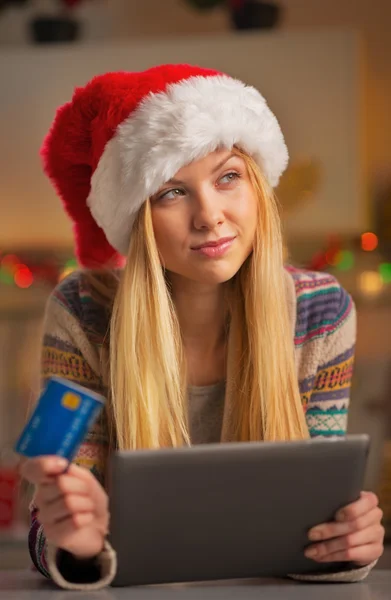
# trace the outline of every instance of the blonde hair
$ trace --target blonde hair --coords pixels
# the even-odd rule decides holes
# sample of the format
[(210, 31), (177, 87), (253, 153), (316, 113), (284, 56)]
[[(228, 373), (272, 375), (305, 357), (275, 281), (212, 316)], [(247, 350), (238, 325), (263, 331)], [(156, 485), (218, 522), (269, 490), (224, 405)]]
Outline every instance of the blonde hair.
[[(295, 365), (293, 335), (288, 312), (286, 283), (283, 265), (283, 247), (279, 212), (274, 194), (255, 162), (245, 154), (236, 150), (246, 163), (250, 179), (259, 200), (259, 216), (252, 253), (229, 283), (229, 322), (226, 400), (231, 406), (232, 441), (270, 441), (303, 439), (309, 436), (299, 392)], [(118, 449), (173, 447), (190, 444), (187, 416), (186, 366), (179, 324), (169, 288), (159, 256), (153, 232), (150, 203), (146, 201), (140, 211), (132, 232), (128, 258), (115, 295), (110, 328), (110, 419)]]

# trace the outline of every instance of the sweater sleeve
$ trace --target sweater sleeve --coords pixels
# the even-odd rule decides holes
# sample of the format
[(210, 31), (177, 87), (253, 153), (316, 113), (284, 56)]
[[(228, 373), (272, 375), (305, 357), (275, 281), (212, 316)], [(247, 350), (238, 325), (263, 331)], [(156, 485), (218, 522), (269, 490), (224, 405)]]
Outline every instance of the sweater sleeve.
[[(44, 330), (42, 350), (42, 387), (51, 376), (57, 375), (104, 394), (105, 390), (99, 375), (99, 358), (97, 350), (89, 340), (82, 322), (62, 293), (60, 289), (56, 289), (48, 301), (44, 322)], [(65, 553), (48, 544), (43, 527), (39, 521), (39, 509), (35, 506), (33, 497), (30, 507), (31, 523), (28, 540), (30, 556), (37, 570), (63, 588), (72, 589), (97, 589), (110, 583), (115, 574), (117, 557), (107, 541), (101, 555), (95, 559), (94, 564), (78, 563)], [(105, 464), (107, 456), (108, 440), (104, 414), (89, 432), (73, 462), (78, 465), (88, 469), (93, 473), (102, 485), (104, 485)]]
[[(347, 429), (347, 425), (356, 338), (356, 312), (352, 297), (339, 285), (336, 292), (338, 300), (332, 315), (324, 314), (324, 324), (322, 349), (319, 359), (318, 366), (312, 389), (308, 395), (309, 400), (306, 409), (307, 424), (311, 437), (324, 437), (328, 438), (345, 436)], [(365, 579), (377, 561), (366, 566), (358, 568), (348, 562), (346, 570), (323, 574), (301, 575), (288, 575), (292, 579), (310, 582), (357, 582)]]
[(316, 374), (313, 383), (306, 409), (307, 424), (311, 437), (337, 437), (346, 435), (349, 404), (354, 361), (354, 355), (356, 339), (356, 313), (354, 304), (350, 295), (339, 285), (336, 292), (336, 306), (331, 315), (326, 309), (323, 320), (323, 336)]

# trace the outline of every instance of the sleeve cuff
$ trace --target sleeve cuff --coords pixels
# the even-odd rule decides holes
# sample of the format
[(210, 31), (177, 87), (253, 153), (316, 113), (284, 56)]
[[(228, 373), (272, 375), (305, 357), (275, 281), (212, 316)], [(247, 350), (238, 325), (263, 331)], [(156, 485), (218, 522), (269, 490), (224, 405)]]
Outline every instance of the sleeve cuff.
[(53, 581), (61, 588), (71, 590), (97, 590), (108, 586), (114, 579), (117, 569), (117, 558), (115, 552), (107, 540), (101, 553), (92, 561), (78, 561), (74, 559), (69, 554), (70, 560), (59, 557), (59, 549), (49, 543), (47, 549), (47, 562), (48, 570)]
[(340, 571), (335, 573), (311, 574), (306, 575), (302, 574), (298, 575), (294, 574), (289, 574), (288, 577), (298, 581), (317, 582), (352, 583), (359, 582), (365, 579), (378, 561), (377, 560), (363, 567), (349, 569), (345, 571)]

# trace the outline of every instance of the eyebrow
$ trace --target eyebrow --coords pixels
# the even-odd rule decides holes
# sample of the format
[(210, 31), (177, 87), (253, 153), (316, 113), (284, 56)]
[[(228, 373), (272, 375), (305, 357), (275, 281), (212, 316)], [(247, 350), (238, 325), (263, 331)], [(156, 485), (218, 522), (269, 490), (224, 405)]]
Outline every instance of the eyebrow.
[[(230, 155), (222, 160), (212, 169), (212, 173), (214, 173), (221, 169), (229, 160), (235, 156), (235, 155), (236, 154), (232, 153)], [(184, 182), (180, 180), (173, 178), (171, 178), (171, 179), (167, 181), (165, 185), (173, 184), (175, 185), (184, 184)]]

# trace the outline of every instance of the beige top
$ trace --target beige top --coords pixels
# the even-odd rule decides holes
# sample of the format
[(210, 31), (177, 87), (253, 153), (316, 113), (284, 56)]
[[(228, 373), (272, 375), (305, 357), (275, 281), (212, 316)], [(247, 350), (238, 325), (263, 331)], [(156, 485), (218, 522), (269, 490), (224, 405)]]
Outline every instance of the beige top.
[(190, 437), (193, 444), (214, 443), (219, 443), (221, 439), (221, 434), (223, 419), (226, 381), (222, 381), (215, 384), (206, 386), (188, 386), (188, 407), (189, 415)]

